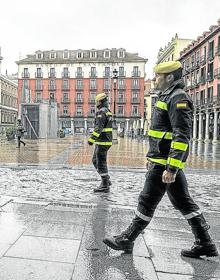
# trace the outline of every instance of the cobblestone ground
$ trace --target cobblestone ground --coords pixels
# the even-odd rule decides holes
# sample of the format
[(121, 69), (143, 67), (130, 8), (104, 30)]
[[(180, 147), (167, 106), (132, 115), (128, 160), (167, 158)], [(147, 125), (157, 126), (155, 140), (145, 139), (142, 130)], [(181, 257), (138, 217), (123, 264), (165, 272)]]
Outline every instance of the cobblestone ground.
[[(100, 181), (99, 177), (91, 165), (91, 159), (94, 148), (87, 145), (87, 138), (82, 136), (75, 136), (62, 139), (27, 141), (27, 145), (18, 150), (15, 142), (1, 142), (0, 145), (1, 152), (0, 157), (1, 166), (0, 171), (0, 195), (15, 196), (24, 197), (28, 199), (33, 199), (71, 202), (75, 201), (84, 202), (96, 202), (99, 196), (95, 195), (92, 190)], [(144, 168), (145, 164), (145, 155), (147, 151), (147, 141), (125, 138), (119, 140), (119, 144), (113, 146), (110, 150), (108, 159), (111, 178), (113, 185), (111, 189), (111, 193), (102, 197), (110, 202), (108, 203), (130, 206), (136, 206), (138, 195), (143, 186), (145, 178)], [(207, 144), (195, 143), (192, 145), (187, 172), (187, 177), (189, 182), (190, 190), (195, 200), (201, 207), (207, 210), (219, 210), (220, 182), (220, 159), (219, 145), (213, 145)], [(162, 209), (172, 208), (166, 196), (160, 206)]]
[[(93, 194), (93, 188), (99, 184), (100, 180), (98, 176), (93, 170), (85, 169), (31, 169), (22, 169), (0, 168), (0, 195), (17, 196), (30, 199), (70, 202), (83, 202), (96, 203), (100, 195)], [(110, 194), (102, 194), (104, 200), (106, 200), (111, 204), (113, 204), (136, 207), (138, 195), (143, 186), (145, 178), (145, 173), (140, 171), (134, 171), (130, 170), (124, 171), (120, 171), (110, 170), (112, 185)], [(219, 211), (220, 183), (220, 174), (211, 174), (207, 172), (204, 174), (187, 173), (188, 183), (189, 181), (190, 191), (196, 201), (202, 209), (213, 211)], [(160, 205), (160, 209), (171, 209), (172, 207), (166, 195)]]

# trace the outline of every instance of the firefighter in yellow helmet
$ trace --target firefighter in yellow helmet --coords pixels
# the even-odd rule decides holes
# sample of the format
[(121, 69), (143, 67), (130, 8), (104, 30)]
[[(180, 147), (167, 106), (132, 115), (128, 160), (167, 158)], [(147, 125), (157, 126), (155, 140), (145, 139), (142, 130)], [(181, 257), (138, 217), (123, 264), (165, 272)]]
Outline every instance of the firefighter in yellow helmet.
[(97, 110), (95, 118), (95, 126), (93, 132), (88, 140), (88, 144), (91, 145), (95, 144), (94, 154), (92, 160), (94, 166), (101, 177), (101, 183), (98, 187), (94, 189), (94, 192), (109, 192), (111, 183), (109, 173), (108, 175), (107, 158), (107, 153), (112, 145), (112, 114), (108, 107), (108, 102), (107, 97), (105, 93), (101, 93), (96, 96), (96, 104)]
[(148, 133), (149, 139), (149, 149), (147, 154), (148, 164), (148, 170), (143, 190), (139, 196), (136, 214), (129, 227), (119, 235), (105, 238), (104, 243), (115, 250), (121, 250), (132, 253), (134, 241), (137, 237), (150, 222), (158, 204), (166, 192), (171, 202), (175, 208), (179, 210), (188, 222), (195, 237), (195, 243), (191, 249), (186, 249), (181, 251), (181, 255), (186, 257), (199, 258), (202, 256), (210, 257), (218, 256), (218, 251), (208, 232), (209, 227), (200, 209), (189, 194), (187, 182), (183, 170), (183, 168), (189, 153), (189, 143), (192, 130), (193, 105), (191, 99), (184, 90), (184, 84), (182, 80), (182, 64), (178, 61), (168, 61), (155, 66), (154, 71), (156, 75), (155, 87), (158, 89), (158, 99), (154, 109), (150, 129)]

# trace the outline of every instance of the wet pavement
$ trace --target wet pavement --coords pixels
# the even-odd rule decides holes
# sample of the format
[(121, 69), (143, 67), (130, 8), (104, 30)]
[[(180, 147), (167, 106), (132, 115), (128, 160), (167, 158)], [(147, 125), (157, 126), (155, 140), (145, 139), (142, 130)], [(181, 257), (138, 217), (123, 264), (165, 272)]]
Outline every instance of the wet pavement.
[[(109, 171), (112, 183), (111, 192), (107, 194), (94, 194), (92, 189), (100, 183), (99, 177), (91, 165), (92, 147), (87, 146), (86, 137), (79, 135), (62, 139), (27, 141), (27, 145), (19, 150), (15, 148), (15, 142), (0, 141), (0, 158), (0, 272), (0, 279), (7, 280), (21, 280), (25, 279), (38, 280), (105, 280), (109, 279), (120, 280), (155, 280), (215, 280), (220, 279), (220, 259), (204, 260), (192, 260), (188, 258), (181, 258), (180, 253), (181, 249), (192, 245), (193, 238), (187, 223), (178, 211), (173, 208), (166, 195), (162, 200), (151, 223), (136, 241), (133, 255), (126, 255), (110, 250), (103, 244), (102, 240), (106, 234), (118, 234), (129, 225), (136, 207), (138, 195), (143, 186), (145, 178), (145, 155), (147, 151), (147, 141), (126, 138), (120, 139), (119, 144), (112, 147), (109, 153)], [(192, 143), (188, 167), (186, 171), (190, 192), (203, 211), (211, 227), (210, 231), (220, 251), (220, 213), (219, 208), (220, 186), (220, 158), (219, 145), (214, 145), (199, 143)]]
[[(91, 159), (94, 148), (87, 144), (87, 137), (82, 135), (76, 135), (58, 139), (50, 139), (26, 140), (27, 145), (24, 147), (22, 146), (20, 150), (16, 148), (16, 141), (0, 141), (0, 165), (3, 166), (43, 165), (52, 166), (83, 167), (91, 166)], [(124, 138), (118, 138), (119, 142), (117, 145), (113, 145), (108, 154), (108, 163), (110, 167), (143, 168), (145, 165), (145, 158), (148, 148), (148, 140), (143, 140), (133, 139), (126, 137)], [(190, 155), (187, 162), (187, 168), (200, 169), (220, 170), (220, 143), (216, 144), (197, 142), (191, 142)]]
[[(2, 197), (0, 201), (1, 206), (0, 217), (0, 268), (2, 280), (20, 280), (24, 279), (41, 280), (104, 280), (110, 279), (119, 280), (190, 280), (215, 280), (220, 279), (220, 261), (218, 257), (210, 260), (200, 260), (185, 258), (181, 258), (180, 253), (181, 249), (192, 245), (193, 239), (186, 222), (175, 210), (157, 211), (154, 218), (149, 226), (136, 240), (133, 255), (128, 255), (108, 249), (102, 241), (105, 235), (119, 233), (127, 227), (133, 216), (134, 212), (132, 208), (112, 205), (100, 196), (94, 204), (78, 203), (70, 203), (66, 204), (23, 200), (15, 198)], [(220, 249), (220, 213), (209, 212), (205, 214), (211, 226), (211, 233), (216, 242), (218, 249)]]

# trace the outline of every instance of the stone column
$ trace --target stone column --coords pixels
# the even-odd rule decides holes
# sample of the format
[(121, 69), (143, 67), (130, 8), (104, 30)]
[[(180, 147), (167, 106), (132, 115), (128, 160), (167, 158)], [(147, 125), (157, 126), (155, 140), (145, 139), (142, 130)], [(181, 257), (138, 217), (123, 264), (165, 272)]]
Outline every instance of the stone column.
[(129, 134), (129, 119), (126, 119), (126, 122), (125, 133), (128, 137)]
[(84, 134), (88, 133), (87, 132), (87, 118), (85, 118), (84, 121)]
[(199, 133), (198, 138), (199, 139), (197, 140), (202, 141), (202, 120), (203, 122), (202, 118), (202, 114), (200, 111), (199, 116), (199, 130), (198, 135)]
[(218, 134), (217, 128), (218, 122), (217, 124), (218, 120), (218, 114), (215, 108), (214, 111), (214, 126), (213, 139), (212, 143), (216, 143), (217, 141), (217, 132)]
[(193, 140), (197, 140), (197, 116), (195, 112), (194, 114), (193, 129)]
[(75, 119), (71, 118), (71, 131), (73, 135), (75, 134), (74, 127), (74, 120)]
[(205, 135), (205, 142), (209, 142), (209, 113), (207, 110), (206, 115), (206, 120)]

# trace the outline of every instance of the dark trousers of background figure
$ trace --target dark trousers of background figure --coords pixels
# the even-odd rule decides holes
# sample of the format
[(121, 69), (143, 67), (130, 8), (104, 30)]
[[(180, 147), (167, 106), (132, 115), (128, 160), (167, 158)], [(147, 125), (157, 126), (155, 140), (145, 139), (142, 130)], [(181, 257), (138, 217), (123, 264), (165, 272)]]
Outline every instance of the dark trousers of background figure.
[(92, 159), (93, 164), (97, 171), (100, 175), (100, 176), (104, 175), (103, 176), (108, 174), (107, 159), (107, 153), (111, 146), (109, 146), (95, 145), (95, 147)]
[(19, 149), (20, 147), (21, 142), (23, 145), (25, 145), (25, 141), (24, 143), (21, 139), (21, 136), (17, 136), (18, 146)]
[(150, 168), (146, 175), (145, 185), (142, 191), (139, 196), (137, 209), (139, 213), (145, 216), (149, 217), (153, 217), (154, 212), (158, 204), (162, 198), (166, 191), (167, 191), (168, 196), (175, 209), (177, 209), (185, 216), (191, 213), (199, 210), (198, 206), (193, 200), (188, 191), (188, 186), (185, 175), (182, 170), (178, 171), (175, 182), (169, 185), (162, 182), (162, 174), (166, 167), (155, 164), (151, 164)]

